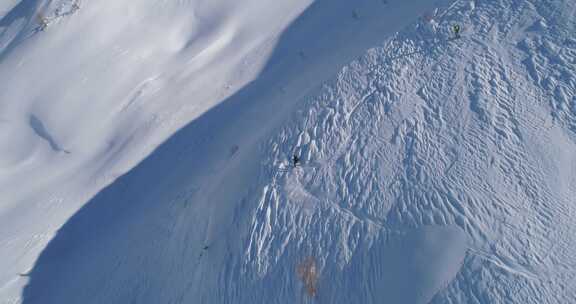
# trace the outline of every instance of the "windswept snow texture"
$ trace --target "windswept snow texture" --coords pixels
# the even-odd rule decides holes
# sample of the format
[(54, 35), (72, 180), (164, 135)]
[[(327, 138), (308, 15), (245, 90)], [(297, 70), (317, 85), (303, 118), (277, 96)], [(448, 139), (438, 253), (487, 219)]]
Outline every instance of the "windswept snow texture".
[[(0, 20), (0, 205), (0, 303), (469, 303), (576, 303), (576, 3), (571, 0), (430, 1), (368, 0), (279, 1), (275, 6), (261, 0), (231, 1), (137, 1), (133, 4), (105, 0), (82, 4), (73, 15), (51, 14), (47, 29), (35, 32), (32, 17), (42, 8), (71, 7), (71, 1), (21, 1)], [(455, 40), (449, 30), (454, 23), (462, 26), (461, 38)], [(105, 30), (94, 27), (79, 31), (89, 21), (103, 23)], [(58, 70), (52, 56), (68, 54)], [(35, 89), (24, 90), (33, 75), (39, 79)], [(301, 165), (292, 168), (291, 156), (300, 155)]]

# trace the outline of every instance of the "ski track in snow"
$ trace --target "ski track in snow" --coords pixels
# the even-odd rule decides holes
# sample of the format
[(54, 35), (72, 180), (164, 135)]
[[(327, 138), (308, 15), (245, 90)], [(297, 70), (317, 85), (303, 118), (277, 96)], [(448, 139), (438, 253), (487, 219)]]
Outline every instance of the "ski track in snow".
[[(258, 110), (275, 108), (271, 101), (295, 98), (288, 105), (279, 105), (271, 128), (240, 138), (241, 131), (223, 131), (205, 122), (200, 131), (174, 144), (180, 150), (155, 154), (143, 162), (152, 167), (170, 164), (176, 167), (156, 182), (148, 181), (143, 173), (167, 171), (139, 169), (117, 180), (95, 200), (104, 207), (92, 206), (67, 223), (55, 238), (51, 232), (1, 236), (0, 247), (17, 250), (28, 260), (49, 243), (38, 264), (0, 286), (0, 303), (18, 303), (22, 300), (3, 290), (30, 276), (22, 303), (60, 303), (64, 301), (92, 303), (379, 303), (567, 303), (576, 302), (576, 106), (576, 4), (569, 1), (456, 1), (429, 21), (419, 20), (339, 69), (323, 84), (299, 91), (287, 81), (278, 93), (255, 95), (265, 100), (244, 111), (249, 118), (262, 114)], [(164, 75), (143, 80), (124, 95), (121, 113), (146, 105), (169, 82)], [(56, 190), (35, 205), (51, 215), (67, 207), (67, 200), (87, 200), (87, 196)], [(297, 275), (298, 265), (312, 258), (318, 273), (317, 295), (311, 298)], [(461, 23), (464, 31), (461, 39), (450, 39), (449, 25)], [(106, 218), (105, 228), (86, 215), (90, 210)], [(291, 169), (288, 161), (293, 154), (301, 155), (302, 165)], [(171, 126), (169, 113), (153, 120)], [(210, 153), (212, 163), (204, 163), (194, 157)], [(362, 23), (364, 11), (359, 10), (349, 16)], [(56, 282), (45, 282), (54, 268), (67, 275), (53, 273)], [(210, 49), (198, 52), (198, 56), (211, 56)], [(50, 132), (40, 136), (52, 144)], [(238, 128), (256, 129), (255, 122)], [(314, 50), (305, 50), (309, 59), (315, 56)], [(67, 226), (89, 231), (65, 230)], [(143, 208), (130, 209), (138, 201)]]

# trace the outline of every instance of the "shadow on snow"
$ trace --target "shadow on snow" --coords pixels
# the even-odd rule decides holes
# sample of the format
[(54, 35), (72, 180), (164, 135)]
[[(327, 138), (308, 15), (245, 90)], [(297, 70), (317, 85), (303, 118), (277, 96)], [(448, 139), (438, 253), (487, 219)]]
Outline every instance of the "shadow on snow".
[[(348, 18), (354, 22), (349, 2), (345, 0), (321, 0), (315, 2), (287, 28), (280, 38), (272, 55), (258, 78), (178, 131), (130, 171), (99, 192), (65, 223), (43, 251), (29, 274), (29, 281), (23, 292), (22, 299), (24, 304), (76, 303), (85, 302), (108, 303), (136, 303), (153, 302), (162, 295), (170, 294), (174, 298), (173, 302), (184, 302), (189, 299), (190, 277), (194, 275), (201, 251), (213, 249), (212, 240), (202, 239), (210, 218), (190, 211), (202, 204), (209, 206), (209, 202), (202, 202), (202, 179), (215, 173), (231, 155), (237, 154), (256, 145), (259, 139), (269, 131), (262, 128), (262, 120), (279, 108), (291, 109), (299, 98), (282, 98), (293, 104), (286, 105), (265, 97), (274, 95), (288, 79), (298, 75), (298, 70), (308, 65), (307, 61), (325, 52), (326, 48), (345, 45), (346, 41), (336, 41), (333, 45), (308, 48), (314, 42), (339, 37), (337, 33), (326, 30), (343, 22), (340, 18)], [(34, 1), (24, 0), (3, 19), (4, 24), (25, 11)], [(251, 134), (253, 141), (238, 143), (236, 134)], [(372, 34), (374, 40), (363, 43), (375, 45), (384, 39)], [(131, 263), (141, 266), (126, 271), (122, 268)], [(114, 293), (115, 299), (104, 298), (103, 289), (107, 294)], [(226, 208), (250, 208), (246, 204)], [(350, 31), (348, 39), (353, 40), (354, 31)], [(180, 232), (183, 224), (187, 232)], [(371, 2), (364, 0), (357, 3)]]

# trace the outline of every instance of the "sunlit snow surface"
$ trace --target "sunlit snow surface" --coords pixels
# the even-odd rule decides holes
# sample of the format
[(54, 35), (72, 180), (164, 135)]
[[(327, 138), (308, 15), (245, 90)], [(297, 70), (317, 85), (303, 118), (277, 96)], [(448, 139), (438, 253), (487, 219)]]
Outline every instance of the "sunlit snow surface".
[[(254, 0), (124, 1), (24, 0), (0, 2), (0, 141), (0, 303), (576, 303), (576, 3), (572, 1), (431, 1), (323, 0), (273, 1)], [(459, 23), (464, 32), (455, 40), (449, 28)], [(303, 162), (293, 169), (288, 161), (296, 153)], [(48, 27), (40, 32), (38, 15), (44, 16)], [(303, 264), (314, 282), (302, 278)]]

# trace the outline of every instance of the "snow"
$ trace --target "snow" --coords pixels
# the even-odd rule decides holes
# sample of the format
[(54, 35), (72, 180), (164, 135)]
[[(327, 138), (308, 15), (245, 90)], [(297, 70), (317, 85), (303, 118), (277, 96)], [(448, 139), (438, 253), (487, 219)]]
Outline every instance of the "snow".
[[(265, 2), (258, 0), (119, 1), (25, 0), (0, 3), (0, 303), (561, 303), (576, 301), (576, 152), (576, 5), (571, 1), (323, 1), (306, 0)], [(454, 23), (462, 25), (462, 39), (453, 39), (449, 30)], [(301, 155), (302, 165), (292, 169), (289, 161), (293, 154)], [(312, 281), (303, 281), (300, 268), (311, 267)], [(41, 31), (38, 16), (44, 17), (48, 26)]]

